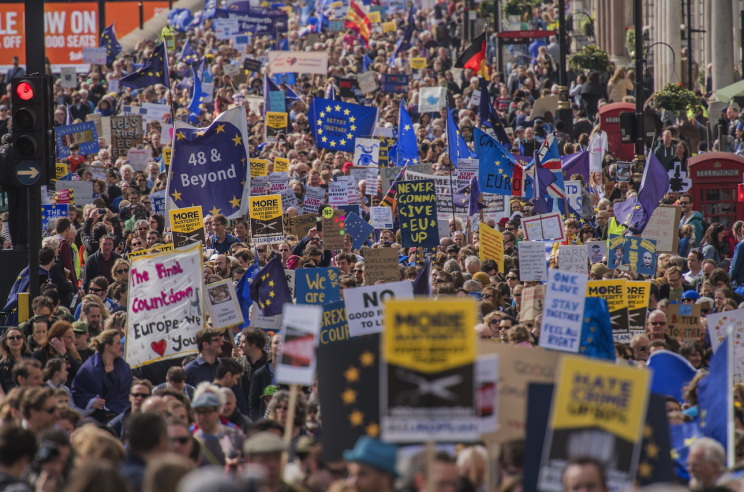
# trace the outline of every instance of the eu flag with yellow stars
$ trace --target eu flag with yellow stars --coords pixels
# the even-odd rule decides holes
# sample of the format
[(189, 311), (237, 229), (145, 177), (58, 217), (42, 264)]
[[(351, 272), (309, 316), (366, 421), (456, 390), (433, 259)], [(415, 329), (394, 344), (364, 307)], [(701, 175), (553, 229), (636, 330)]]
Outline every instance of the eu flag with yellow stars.
[(474, 128), (475, 151), (479, 160), (479, 167), (478, 180), (481, 192), (493, 194), (506, 195), (526, 196), (522, 188), (525, 183), (522, 179), (522, 169), (511, 154), (493, 138), (478, 128)]
[(397, 166), (415, 165), (419, 163), (419, 154), (417, 141), (411, 118), (409, 114), (406, 110), (402, 100), (401, 99), (399, 110), (399, 123), (398, 127), (399, 135), (397, 149), (397, 156), (395, 164)]
[(107, 63), (112, 63), (115, 58), (122, 50), (122, 48), (115, 35), (114, 30), (114, 23), (104, 29), (100, 39), (99, 47), (107, 47)]
[(352, 237), (352, 248), (359, 250), (364, 244), (368, 238), (374, 231), (374, 227), (354, 213), (352, 212), (347, 214), (345, 222), (346, 233)]
[(161, 43), (155, 49), (140, 69), (120, 79), (120, 85), (133, 88), (142, 88), (157, 84), (161, 84), (170, 88), (169, 80), (167, 54), (165, 43)]
[(476, 154), (470, 150), (464, 140), (454, 119), (451, 111), (448, 106), (447, 117), (447, 138), (449, 157), (455, 167), (457, 167), (457, 161), (459, 158), (470, 159), (476, 159)]
[(198, 69), (194, 71), (194, 81), (191, 101), (188, 106), (189, 114), (196, 114), (198, 117), (201, 113), (200, 107), (204, 100), (208, 95), (207, 93), (203, 92), (200, 77), (203, 74), (204, 66), (203, 60), (202, 63)]
[(355, 138), (360, 137), (368, 138), (373, 132), (377, 120), (378, 108), (371, 107), (320, 98), (314, 98), (310, 105), (308, 113), (308, 117), (313, 135), (319, 148), (335, 151), (354, 152)]
[(259, 306), (264, 316), (274, 316), (282, 313), (283, 303), (292, 303), (292, 300), (283, 267), (281, 261), (281, 256), (274, 256), (258, 273), (250, 284), (250, 296)]
[(166, 213), (170, 210), (201, 205), (204, 216), (221, 214), (230, 219), (236, 219), (247, 213), (250, 193), (250, 170), (247, 148), (247, 134), (246, 111), (243, 105), (220, 114), (208, 128), (196, 128), (176, 119), (173, 141), (173, 149), (170, 168), (171, 175), (168, 181), (166, 201)]
[(179, 56), (179, 61), (180, 61), (190, 66), (196, 65), (200, 61), (199, 59), (198, 52), (192, 49), (190, 44), (187, 40), (184, 44), (182, 51)]

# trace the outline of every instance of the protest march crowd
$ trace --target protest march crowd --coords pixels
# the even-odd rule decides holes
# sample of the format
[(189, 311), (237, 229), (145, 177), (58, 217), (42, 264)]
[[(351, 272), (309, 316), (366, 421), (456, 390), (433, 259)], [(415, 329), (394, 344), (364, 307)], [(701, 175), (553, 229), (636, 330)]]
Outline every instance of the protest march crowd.
[[(201, 12), (173, 9), (159, 39), (142, 39), (132, 52), (123, 51), (111, 25), (100, 38), (108, 60), (68, 79), (55, 73), (57, 177), (43, 204), (44, 237), (39, 252), (40, 295), (28, 300), (29, 268), (20, 273), (8, 298), (0, 347), (0, 490), (45, 492), (346, 491), (612, 491), (663, 483), (693, 490), (739, 490), (744, 484), (744, 222), (701, 208), (687, 161), (712, 149), (739, 155), (744, 136), (744, 118), (733, 104), (724, 109), (709, 144), (706, 111), (713, 96), (705, 87), (692, 88), (696, 102), (680, 111), (654, 106), (654, 83), (620, 67), (574, 73), (567, 102), (574, 116), (569, 125), (557, 118), (560, 67), (556, 37), (509, 49), (502, 74), (493, 67), (497, 40), (492, 26), (466, 40), (462, 32), (465, 2), (305, 1), (290, 5), (209, 0)], [(647, 155), (629, 163), (614, 155), (598, 116), (606, 104), (635, 101), (639, 96), (658, 122)], [(522, 22), (535, 30), (551, 29), (558, 17), (558, 0), (535, 3)], [(11, 209), (2, 223), (4, 249), (17, 247), (26, 219)], [(0, 107), (0, 134), (8, 133), (8, 94)]]

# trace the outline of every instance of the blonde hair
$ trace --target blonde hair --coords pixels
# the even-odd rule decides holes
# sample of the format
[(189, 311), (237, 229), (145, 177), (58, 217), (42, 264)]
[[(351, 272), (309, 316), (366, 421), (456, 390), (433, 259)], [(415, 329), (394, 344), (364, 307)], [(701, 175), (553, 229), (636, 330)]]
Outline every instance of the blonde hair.
[(125, 449), (121, 442), (115, 438), (108, 432), (101, 429), (94, 424), (87, 424), (74, 432), (71, 439), (72, 448), (76, 451), (76, 465), (78, 466), (88, 461), (94, 462), (103, 459), (110, 461), (112, 464), (117, 465), (124, 460), (126, 453)]
[(688, 238), (693, 237), (694, 231), (694, 230), (693, 226), (689, 224), (684, 224), (680, 229), (680, 233), (682, 237)]

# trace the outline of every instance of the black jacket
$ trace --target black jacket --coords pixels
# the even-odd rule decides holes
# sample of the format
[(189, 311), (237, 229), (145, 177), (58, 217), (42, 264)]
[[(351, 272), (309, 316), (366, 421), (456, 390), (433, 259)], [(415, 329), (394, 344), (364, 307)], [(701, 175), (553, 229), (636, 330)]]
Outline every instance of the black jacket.
[[(102, 275), (106, 277), (110, 277), (110, 272), (104, 273), (100, 270), (99, 259), (101, 254), (100, 249), (86, 259), (84, 267), (82, 281), (87, 294), (87, 291), (90, 281), (97, 277)], [(112, 256), (116, 259), (121, 258), (121, 256), (114, 252), (112, 252)]]
[[(93, 225), (93, 218), (88, 218), (84, 222), (80, 236), (82, 244), (86, 249), (89, 256), (97, 252), (100, 248), (100, 239), (104, 234), (103, 227), (97, 230)], [(114, 247), (116, 248), (122, 241), (122, 233), (120, 223), (118, 220), (113, 220), (113, 232), (112, 236), (114, 240)]]
[[(292, 251), (292, 254), (298, 256), (303, 256), (304, 251), (310, 241), (307, 235), (296, 244)], [(322, 268), (331, 266), (332, 255), (330, 250), (324, 250), (320, 263), (318, 266)]]
[(248, 402), (249, 412), (248, 416), (253, 422), (263, 417), (266, 411), (266, 406), (261, 396), (267, 386), (271, 385), (271, 375), (269, 371), (269, 363), (268, 363), (256, 371), (252, 378), (251, 383)]

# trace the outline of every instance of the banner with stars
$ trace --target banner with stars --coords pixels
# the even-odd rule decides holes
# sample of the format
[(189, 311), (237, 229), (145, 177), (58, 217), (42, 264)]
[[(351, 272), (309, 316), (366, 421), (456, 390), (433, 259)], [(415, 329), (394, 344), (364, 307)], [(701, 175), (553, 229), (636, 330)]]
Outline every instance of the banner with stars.
[(355, 138), (360, 137), (367, 137), (373, 134), (377, 120), (378, 109), (365, 106), (320, 98), (314, 98), (310, 105), (308, 113), (308, 117), (313, 135), (319, 148), (334, 151), (354, 152)]
[(323, 429), (323, 459), (327, 462), (343, 460), (343, 451), (352, 449), (358, 438), (364, 435), (379, 437), (380, 429), (379, 383), (380, 379), (379, 364), (380, 334), (348, 338), (348, 328), (345, 339), (331, 343), (323, 343), (323, 332), (321, 332), (321, 342), (317, 349), (317, 368), (320, 404), (323, 409), (323, 420), (334, 423)]
[(241, 106), (220, 114), (208, 128), (196, 128), (177, 120), (174, 135), (173, 149), (170, 168), (171, 176), (168, 181), (166, 209), (170, 210), (193, 206), (201, 206), (204, 214), (216, 215), (221, 214), (231, 220), (247, 214), (250, 191), (250, 177), (247, 149), (247, 134), (245, 108)]
[(42, 204), (42, 232), (45, 231), (50, 220), (55, 220), (62, 217), (69, 217), (69, 204)]
[(538, 480), (538, 490), (549, 492), (562, 492), (564, 488), (561, 478), (567, 461), (590, 450), (597, 450), (589, 453), (605, 464), (609, 490), (621, 490), (632, 488), (638, 467), (650, 388), (650, 372), (578, 356), (564, 356), (559, 366), (556, 389), (553, 393), (551, 411)]

